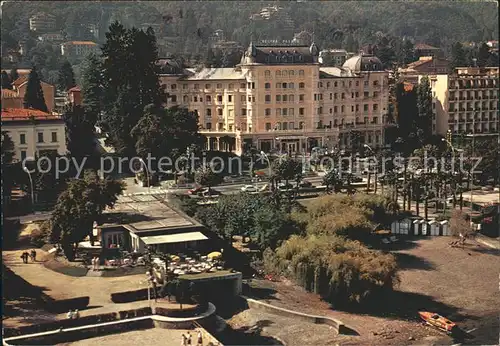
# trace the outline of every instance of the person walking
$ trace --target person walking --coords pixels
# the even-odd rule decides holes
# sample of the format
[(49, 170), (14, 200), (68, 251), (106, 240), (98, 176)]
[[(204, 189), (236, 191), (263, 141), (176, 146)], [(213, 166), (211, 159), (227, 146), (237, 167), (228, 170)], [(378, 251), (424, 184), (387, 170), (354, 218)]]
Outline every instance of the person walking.
[(185, 334), (183, 333), (182, 335), (181, 346), (186, 346), (187, 344), (187, 338)]
[(192, 338), (190, 333), (188, 330), (187, 335), (187, 344), (188, 346), (191, 345), (191, 340)]
[(36, 262), (36, 256), (37, 254), (35, 249), (32, 249), (30, 255), (32, 261), (35, 262)]
[(197, 335), (197, 346), (203, 346), (203, 340), (201, 330), (198, 330)]
[(21, 257), (23, 261), (23, 263), (27, 264), (28, 263), (28, 259), (29, 255), (27, 251), (24, 251), (21, 256)]

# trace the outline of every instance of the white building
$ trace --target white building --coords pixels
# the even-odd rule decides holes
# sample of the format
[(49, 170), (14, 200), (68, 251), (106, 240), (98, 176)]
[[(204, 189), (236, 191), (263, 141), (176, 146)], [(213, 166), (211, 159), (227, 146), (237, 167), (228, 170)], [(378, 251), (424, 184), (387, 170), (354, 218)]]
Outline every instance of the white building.
[(69, 41), (61, 44), (61, 55), (71, 57), (84, 57), (91, 53), (99, 54), (100, 50), (98, 45), (94, 42), (90, 41)]
[(66, 154), (67, 150), (66, 143), (65, 125), (64, 121), (59, 115), (47, 113), (39, 110), (19, 108), (4, 108), (1, 113), (1, 119), (2, 131), (7, 131), (13, 142), (15, 147), (14, 160), (22, 160), (27, 157), (31, 157), (40, 156), (41, 153), (54, 151), (61, 155)]

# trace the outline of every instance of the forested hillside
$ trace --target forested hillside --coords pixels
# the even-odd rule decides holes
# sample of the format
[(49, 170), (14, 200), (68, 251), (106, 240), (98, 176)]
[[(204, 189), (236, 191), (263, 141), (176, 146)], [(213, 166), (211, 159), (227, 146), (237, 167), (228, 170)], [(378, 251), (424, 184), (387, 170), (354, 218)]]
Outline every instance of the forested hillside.
[[(127, 26), (145, 27), (153, 25), (162, 52), (189, 57), (206, 57), (211, 37), (216, 29), (223, 30), (225, 40), (236, 41), (245, 46), (252, 39), (256, 41), (267, 39), (290, 40), (299, 33), (310, 39), (313, 32), (317, 44), (322, 48), (344, 48), (352, 52), (367, 44), (379, 44), (382, 39), (388, 42), (406, 39), (414, 43), (421, 42), (440, 47), (449, 54), (452, 44), (456, 42), (482, 42), (498, 38), (498, 21), (497, 2), (459, 1), (438, 2), (388, 1), (320, 1), (284, 2), (250, 1), (223, 1), (107, 2), (17, 1), (2, 3), (2, 52), (17, 48), (20, 42), (24, 42), (26, 52), (20, 65), (41, 65), (45, 76), (60, 63), (53, 46), (37, 43), (37, 36), (29, 30), (29, 17), (37, 13), (48, 13), (56, 16), (56, 29), (68, 40), (91, 40), (103, 43), (109, 24), (116, 20)], [(262, 10), (276, 5), (279, 9), (267, 17), (261, 16)], [(98, 28), (97, 37), (90, 32), (89, 25)]]

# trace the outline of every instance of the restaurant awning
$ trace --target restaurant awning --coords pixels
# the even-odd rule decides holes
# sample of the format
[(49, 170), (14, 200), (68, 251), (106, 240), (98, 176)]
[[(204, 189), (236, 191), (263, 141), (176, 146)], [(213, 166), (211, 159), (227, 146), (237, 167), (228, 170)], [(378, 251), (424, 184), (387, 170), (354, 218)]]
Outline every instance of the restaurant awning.
[(206, 240), (208, 239), (205, 235), (200, 232), (189, 232), (185, 233), (171, 234), (166, 235), (152, 236), (145, 236), (140, 239), (147, 245), (174, 243), (186, 242), (191, 241)]

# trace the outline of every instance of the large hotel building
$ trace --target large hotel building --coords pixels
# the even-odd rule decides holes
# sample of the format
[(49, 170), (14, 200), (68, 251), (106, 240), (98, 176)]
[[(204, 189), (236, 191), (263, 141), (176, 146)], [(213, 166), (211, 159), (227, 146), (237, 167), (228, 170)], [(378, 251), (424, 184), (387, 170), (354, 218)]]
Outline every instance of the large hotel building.
[(169, 96), (169, 106), (183, 106), (198, 113), (201, 131), (207, 138), (207, 149), (229, 150), (240, 153), (251, 146), (264, 151), (279, 150), (294, 153), (311, 151), (313, 147), (338, 148), (349, 148), (353, 136), (374, 148), (384, 144), (384, 130), (387, 126), (388, 98), (388, 72), (384, 70), (379, 59), (370, 55), (360, 55), (350, 58), (340, 67), (321, 67), (318, 61), (319, 49), (314, 43), (310, 46), (262, 46), (251, 43), (241, 60), (240, 64), (233, 68), (183, 69), (170, 59), (159, 60), (161, 71), (160, 80)]

